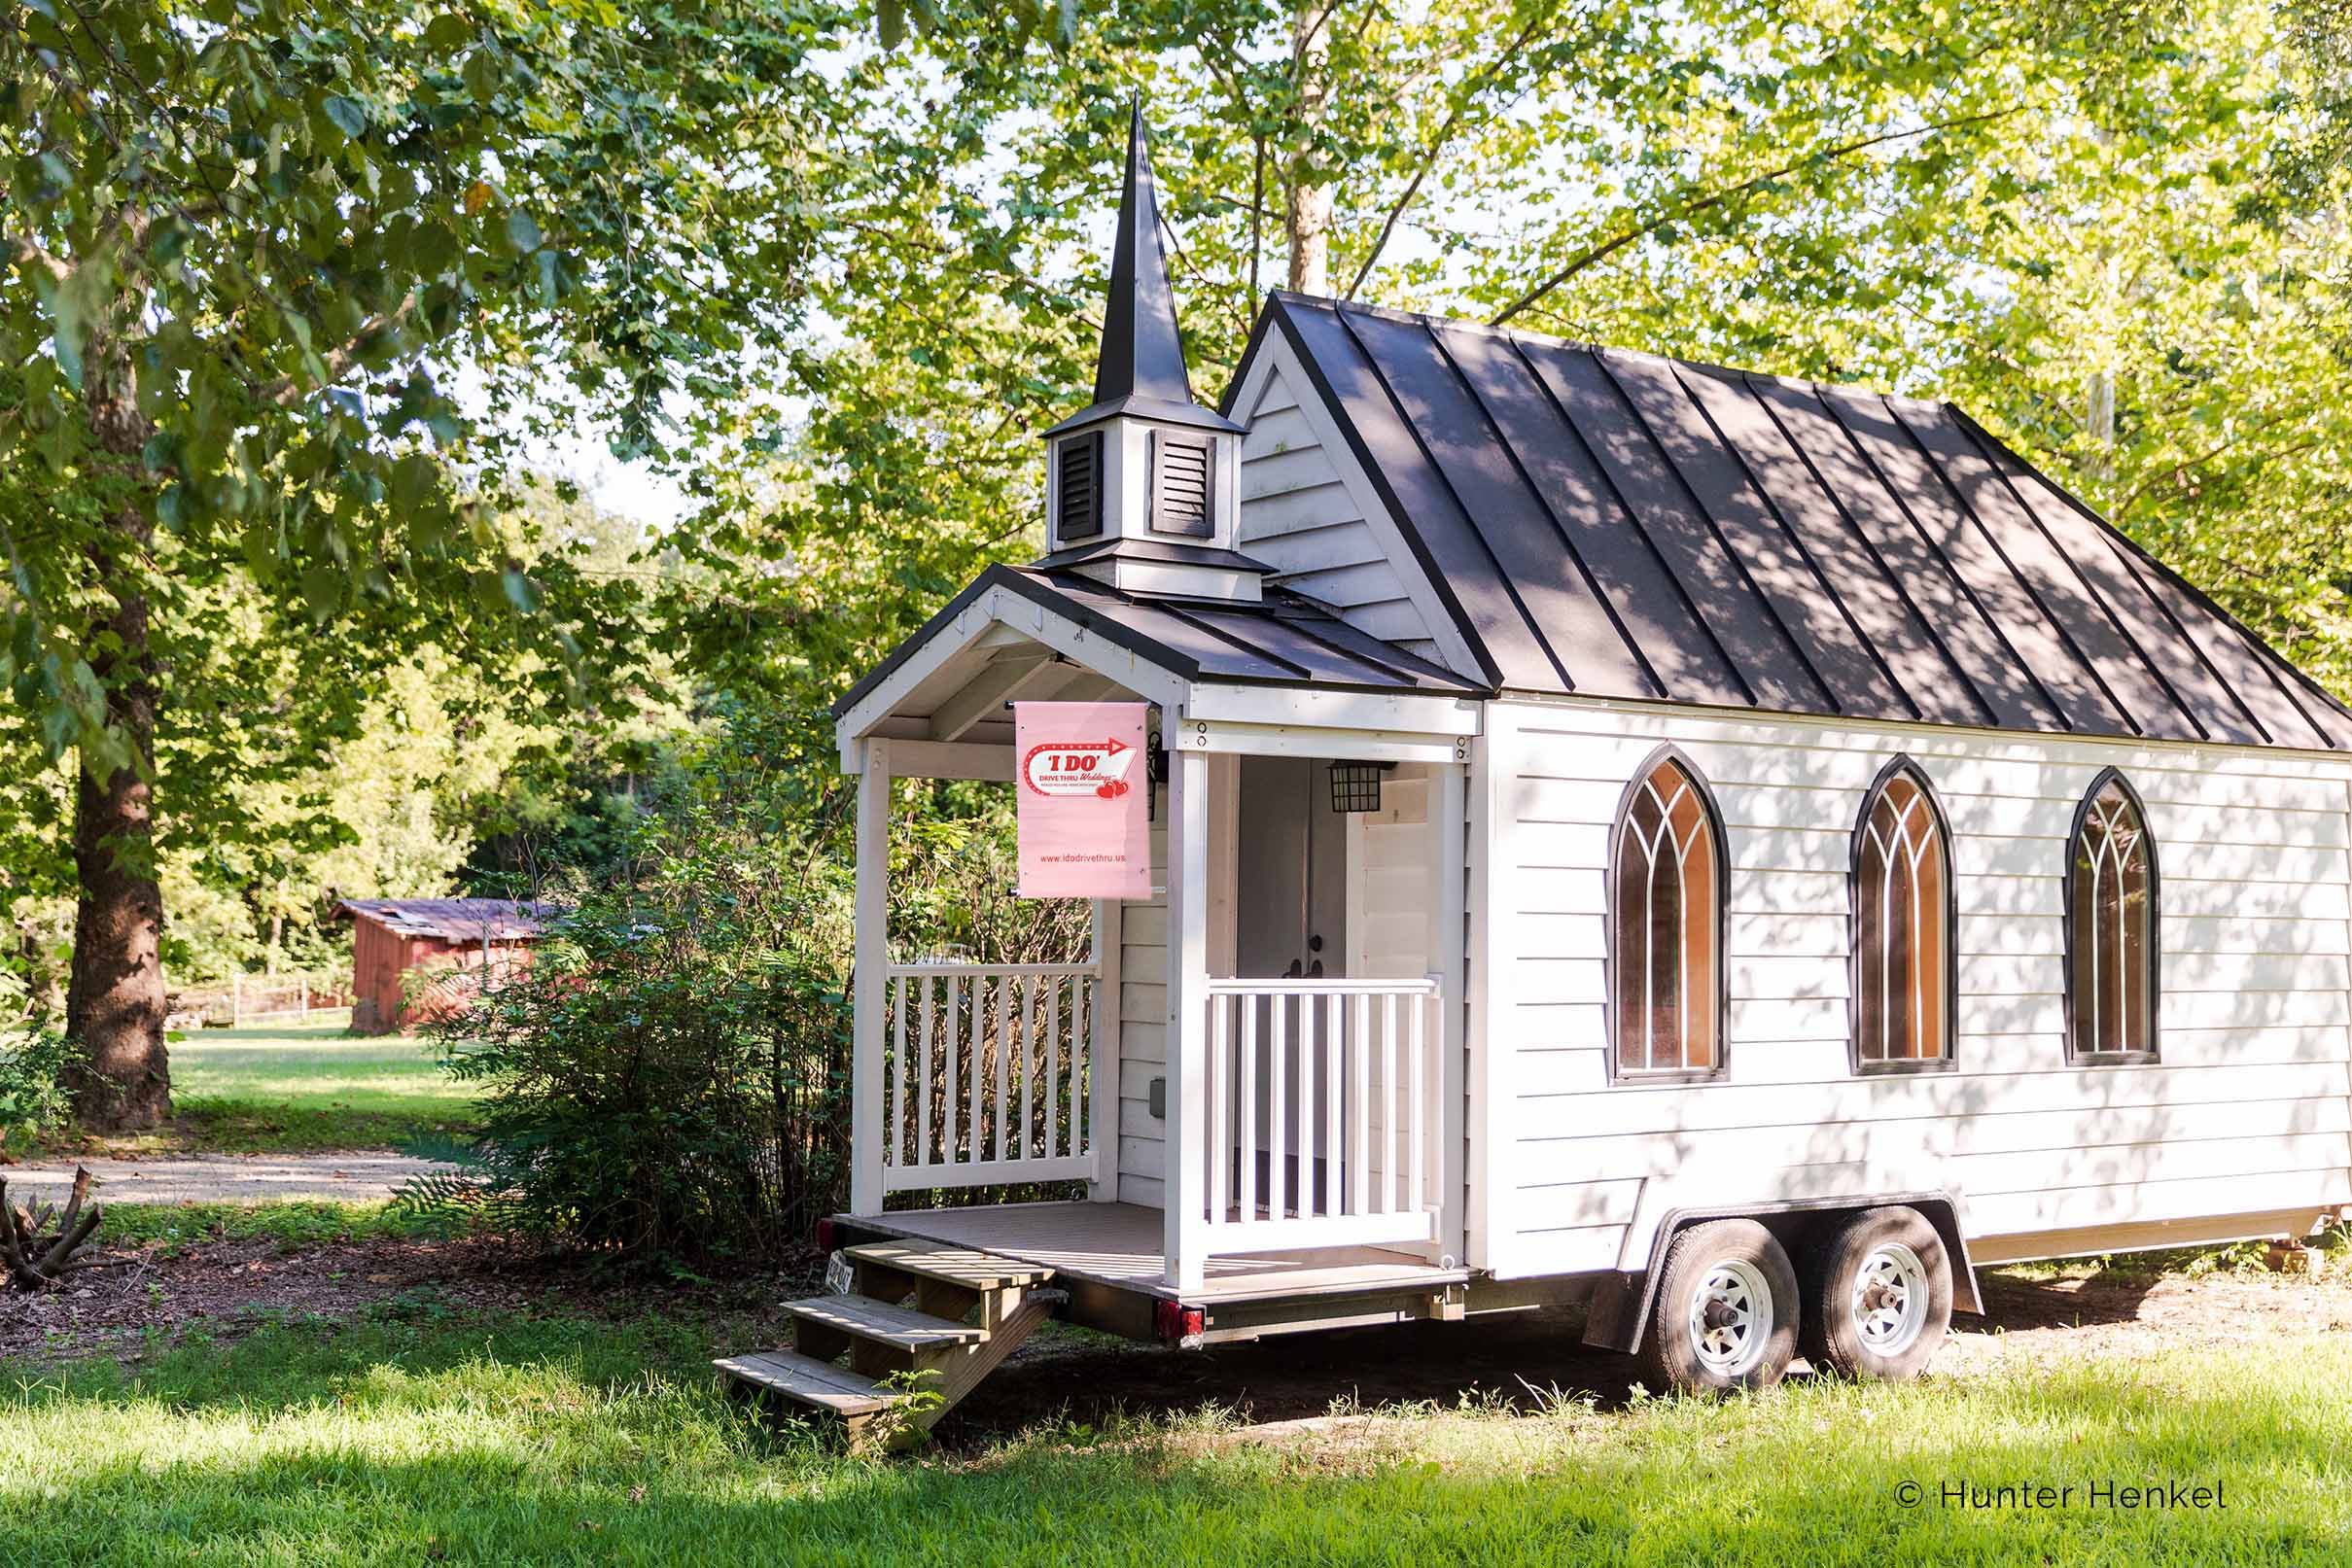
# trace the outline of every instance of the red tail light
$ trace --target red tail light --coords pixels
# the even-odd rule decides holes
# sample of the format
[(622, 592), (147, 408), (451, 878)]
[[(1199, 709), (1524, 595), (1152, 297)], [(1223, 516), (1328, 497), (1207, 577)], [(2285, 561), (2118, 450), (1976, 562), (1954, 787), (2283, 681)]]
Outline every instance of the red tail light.
[(839, 1228), (835, 1219), (819, 1219), (815, 1226), (814, 1240), (816, 1247), (828, 1255), (836, 1249), (839, 1238)]
[(1186, 1307), (1176, 1302), (1164, 1300), (1155, 1304), (1155, 1330), (1164, 1342), (1173, 1347), (1180, 1346), (1184, 1340), (1198, 1337), (1206, 1332), (1205, 1309), (1198, 1307)]

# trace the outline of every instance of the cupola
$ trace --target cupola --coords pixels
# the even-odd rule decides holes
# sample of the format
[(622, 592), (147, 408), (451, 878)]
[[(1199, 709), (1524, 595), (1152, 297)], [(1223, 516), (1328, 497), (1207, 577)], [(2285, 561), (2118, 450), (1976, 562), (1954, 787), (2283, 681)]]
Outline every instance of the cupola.
[(1233, 550), (1238, 515), (1241, 427), (1193, 400), (1160, 232), (1159, 214), (1140, 103), (1132, 118), (1126, 171), (1092, 404), (1047, 430), (1048, 554), (1037, 565), (1074, 572), (1128, 591), (1256, 601), (1266, 569)]

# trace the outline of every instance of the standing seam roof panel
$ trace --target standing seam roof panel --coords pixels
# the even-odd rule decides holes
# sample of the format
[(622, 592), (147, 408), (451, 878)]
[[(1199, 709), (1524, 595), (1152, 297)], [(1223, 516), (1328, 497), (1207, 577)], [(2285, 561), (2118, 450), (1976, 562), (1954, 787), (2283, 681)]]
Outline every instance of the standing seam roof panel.
[(1971, 440), (1941, 406), (1888, 399), (1892, 410), (2034, 602), (2043, 608), (2057, 638), (2136, 733), (2166, 739), (2200, 740), (2206, 737), (2119, 627), (2101, 596), (2024, 513)]
[(1485, 386), (1496, 376), (1525, 375), (1506, 339), (1454, 324), (1431, 323), (1428, 335), (1479, 433), (1479, 449), (1445, 467), (1450, 485), (1467, 504), (1473, 487), (1494, 507), (1469, 506), (1495, 559), (1522, 574), (1523, 596), (1536, 632), (1576, 689), (1632, 696), (1663, 695), (1668, 690), (1602, 591), (1586, 554), (1546, 502), (1519, 445), (1509, 437)]
[(1880, 714), (1909, 703), (1842, 611), (1839, 598), (1818, 575), (1808, 554), (1768, 503), (1668, 360), (1610, 350), (1601, 359), (1695, 505), (1705, 514), (1840, 714)]
[(2264, 739), (2264, 731), (2143, 581), (2119, 555), (2111, 531), (2098, 527), (2048, 494), (2041, 479), (1957, 409), (1946, 411), (1998, 479), (2010, 501), (2029, 518), (2061, 558), (2086, 576), (2192, 730), (2202, 738), (2253, 745)]
[(2123, 715), (2050, 624), (2048, 617), (1886, 403), (1877, 395), (1841, 389), (1822, 389), (1823, 401), (1883, 480), (1924, 546), (1943, 561), (2065, 730), (2130, 733)]
[(1915, 717), (1967, 723), (1980, 721), (1985, 714), (1858, 529), (1779, 427), (1758, 394), (1741, 376), (1676, 365), (1677, 375), (1745, 476), (1827, 585), (1830, 600), (1872, 657), (1904, 709)]
[[(1486, 355), (1467, 383), (1500, 440), (1514, 451), (1530, 490), (1564, 546), (1582, 562), (1611, 610), (1609, 629), (1624, 650), (1618, 659), (1601, 650), (1602, 665), (1623, 669), (1628, 661), (1637, 663), (1642, 681), (1609, 694), (1633, 696), (1688, 693), (1705, 701), (1744, 707), (1749, 696), (1691, 603), (1652, 546), (1631, 521), (1594, 460), (1509, 339), (1467, 331), (1456, 339), (1466, 354)], [(1580, 642), (1562, 650), (1572, 662), (1587, 654)]]
[(1555, 677), (1550, 659), (1499, 579), (1496, 567), (1470, 521), (1432, 470), (1419, 436), (1403, 417), (1370, 359), (1333, 307), (1326, 305), (1290, 308), (1285, 314), (1311, 373), (1326, 385), (1366, 470), (1387, 495), (1401, 528), (1426, 551), (1425, 565), (1435, 589), (1472, 638), (1491, 680), (1548, 684)]
[(1826, 712), (1830, 695), (1804, 662), (1784, 628), (1760, 604), (1741, 568), (1680, 487), (1658, 447), (1594, 352), (1546, 343), (1523, 344), (1524, 355), (1624, 506), (1630, 525), (1639, 530), (1665, 563), (1754, 704)]

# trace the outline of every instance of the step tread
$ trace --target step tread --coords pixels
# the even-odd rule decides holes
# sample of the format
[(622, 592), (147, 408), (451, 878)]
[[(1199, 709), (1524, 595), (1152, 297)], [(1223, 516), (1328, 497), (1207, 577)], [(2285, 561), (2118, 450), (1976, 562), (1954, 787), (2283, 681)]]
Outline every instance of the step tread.
[(778, 1349), (720, 1359), (713, 1363), (720, 1371), (797, 1402), (848, 1417), (868, 1414), (903, 1402), (905, 1394), (884, 1390), (873, 1380), (856, 1373), (790, 1350)]
[(983, 1291), (1041, 1283), (1053, 1276), (1053, 1269), (975, 1249), (929, 1240), (905, 1239), (865, 1243), (845, 1249), (850, 1258), (884, 1266), (905, 1273), (945, 1281)]
[(859, 1295), (825, 1295), (786, 1303), (786, 1313), (860, 1339), (909, 1349), (944, 1344), (983, 1343), (989, 1337), (986, 1328), (958, 1323)]

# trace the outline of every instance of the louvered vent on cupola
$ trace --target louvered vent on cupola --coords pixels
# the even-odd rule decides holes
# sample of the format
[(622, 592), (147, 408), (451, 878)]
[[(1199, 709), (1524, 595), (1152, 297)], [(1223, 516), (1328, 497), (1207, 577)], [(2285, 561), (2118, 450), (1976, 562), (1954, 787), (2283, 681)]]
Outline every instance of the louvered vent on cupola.
[(1104, 531), (1105, 453), (1105, 433), (1100, 430), (1062, 439), (1055, 446), (1056, 477), (1055, 534), (1058, 544), (1097, 537)]
[(1157, 533), (1193, 538), (1214, 537), (1214, 443), (1211, 438), (1157, 429), (1151, 433), (1151, 527)]

